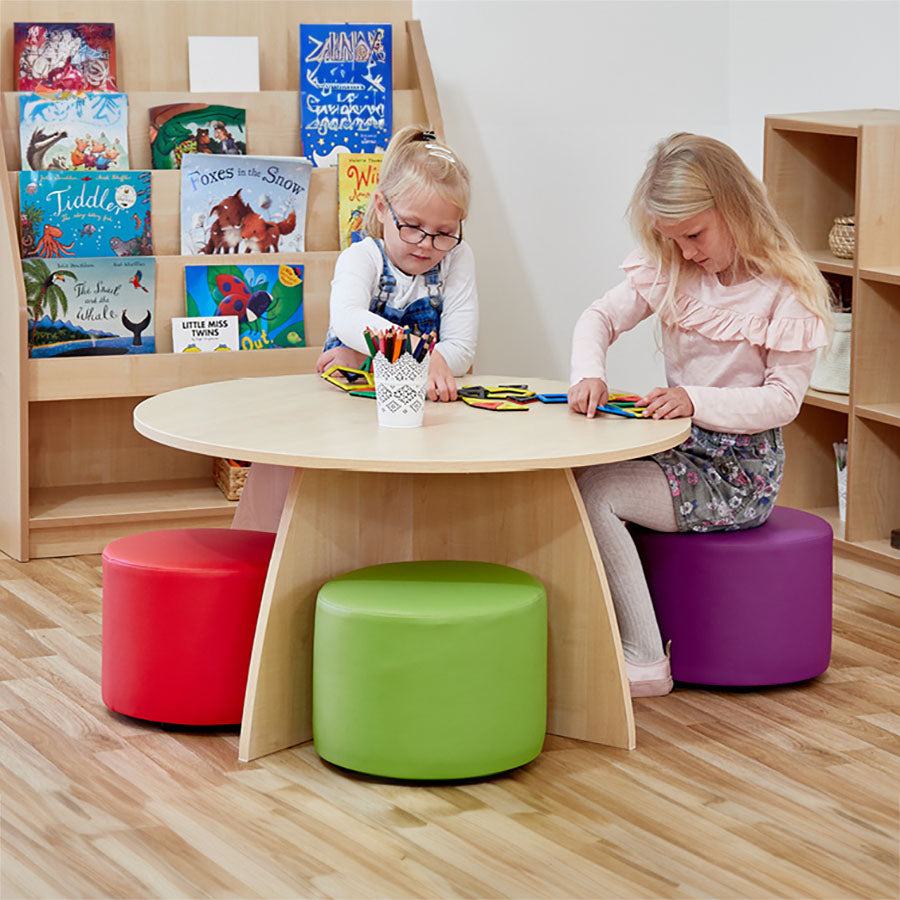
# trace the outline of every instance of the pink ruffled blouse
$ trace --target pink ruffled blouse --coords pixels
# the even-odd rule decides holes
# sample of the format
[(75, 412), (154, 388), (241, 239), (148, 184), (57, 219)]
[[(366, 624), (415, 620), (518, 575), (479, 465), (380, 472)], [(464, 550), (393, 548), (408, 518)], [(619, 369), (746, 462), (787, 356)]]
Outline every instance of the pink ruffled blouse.
[[(706, 429), (722, 432), (755, 433), (786, 424), (796, 417), (814, 369), (817, 348), (827, 346), (826, 325), (798, 301), (789, 287), (779, 279), (761, 276), (735, 285), (722, 285), (715, 276), (695, 267), (675, 299), (676, 324), (662, 327), (662, 342), (668, 387), (683, 386), (694, 404), (693, 422)], [(606, 354), (611, 342), (657, 310), (666, 290), (666, 279), (646, 257), (636, 250), (621, 264), (627, 278), (584, 311), (575, 326), (571, 360), (571, 385), (587, 377), (606, 378)]]

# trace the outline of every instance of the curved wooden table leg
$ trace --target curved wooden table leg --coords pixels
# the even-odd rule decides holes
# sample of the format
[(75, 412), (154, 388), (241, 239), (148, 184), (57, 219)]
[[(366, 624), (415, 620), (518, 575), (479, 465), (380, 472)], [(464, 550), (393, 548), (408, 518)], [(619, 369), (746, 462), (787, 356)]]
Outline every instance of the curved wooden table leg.
[(634, 722), (614, 612), (596, 545), (571, 470), (558, 470), (462, 475), (407, 475), (308, 469), (295, 472), (286, 500), (262, 602), (248, 680), (239, 754), (246, 761), (311, 739), (311, 657), (315, 599), (321, 584), (338, 574), (369, 564), (416, 559), (471, 559), (517, 566), (541, 579), (549, 595), (549, 732), (624, 748), (635, 746)]

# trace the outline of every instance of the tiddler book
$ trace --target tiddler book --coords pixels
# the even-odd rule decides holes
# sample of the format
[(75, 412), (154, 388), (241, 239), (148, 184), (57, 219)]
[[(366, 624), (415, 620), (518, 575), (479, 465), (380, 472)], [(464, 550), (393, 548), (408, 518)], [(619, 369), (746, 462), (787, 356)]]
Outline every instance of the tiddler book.
[(151, 174), (146, 171), (112, 172), (93, 172), (22, 171), (19, 176), (21, 247), (23, 257), (127, 257), (152, 255), (151, 220)]

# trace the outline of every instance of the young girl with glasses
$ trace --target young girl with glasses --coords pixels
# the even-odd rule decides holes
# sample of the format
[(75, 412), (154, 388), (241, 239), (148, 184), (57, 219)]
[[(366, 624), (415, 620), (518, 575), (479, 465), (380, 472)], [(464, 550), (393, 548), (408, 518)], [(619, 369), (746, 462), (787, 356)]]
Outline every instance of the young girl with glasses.
[(454, 151), (420, 127), (408, 126), (395, 133), (383, 157), (378, 183), (369, 200), (362, 227), (367, 237), (343, 250), (336, 263), (330, 301), (330, 328), (316, 368), (320, 373), (333, 364), (357, 368), (368, 354), (363, 332), (367, 327), (378, 330), (395, 323), (420, 333), (437, 332), (438, 341), (431, 356), (426, 393), (433, 400), (456, 400), (455, 376), (463, 375), (471, 366), (476, 346), (478, 313), (473, 253), (462, 237), (462, 223), (467, 214), (471, 187), (467, 170)]
[(662, 695), (672, 689), (671, 673), (638, 554), (625, 521), (663, 532), (733, 531), (762, 525), (771, 513), (781, 480), (784, 455), (781, 427), (796, 417), (810, 380), (818, 348), (828, 345), (830, 330), (830, 296), (826, 282), (767, 199), (764, 188), (730, 147), (710, 138), (680, 132), (659, 143), (633, 195), (628, 213), (641, 249), (624, 260), (625, 280), (591, 305), (578, 319), (573, 340), (569, 408), (590, 418), (607, 397), (606, 352), (615, 338), (655, 312), (659, 318), (668, 387), (652, 388), (640, 402), (654, 419), (693, 416), (691, 435), (677, 448), (643, 459), (585, 468), (576, 475), (604, 563), (618, 620), (632, 696)]

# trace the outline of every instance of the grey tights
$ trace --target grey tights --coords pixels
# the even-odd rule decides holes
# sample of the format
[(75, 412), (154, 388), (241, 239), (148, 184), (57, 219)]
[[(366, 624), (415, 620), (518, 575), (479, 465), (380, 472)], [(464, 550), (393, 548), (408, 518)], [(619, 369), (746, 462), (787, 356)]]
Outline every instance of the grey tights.
[(623, 522), (632, 522), (660, 532), (677, 532), (672, 498), (666, 477), (661, 467), (651, 460), (633, 460), (589, 467), (577, 471), (576, 477), (604, 565), (615, 609), (625, 657), (631, 663), (649, 663), (659, 661), (664, 655), (661, 638), (647, 584), (634, 542)]

